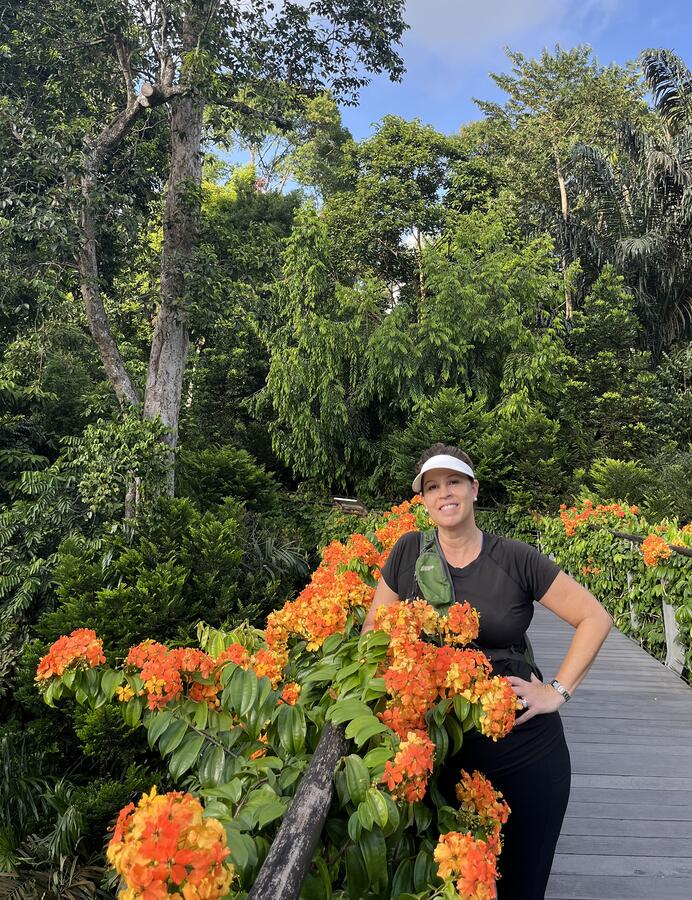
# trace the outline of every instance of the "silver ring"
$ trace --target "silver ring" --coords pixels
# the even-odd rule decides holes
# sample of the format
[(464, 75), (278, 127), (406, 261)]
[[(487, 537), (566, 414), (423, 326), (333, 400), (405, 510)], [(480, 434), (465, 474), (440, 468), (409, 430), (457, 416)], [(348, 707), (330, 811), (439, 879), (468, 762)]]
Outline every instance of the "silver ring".
[(524, 710), (528, 708), (528, 702), (526, 698), (524, 697), (519, 697), (520, 702)]

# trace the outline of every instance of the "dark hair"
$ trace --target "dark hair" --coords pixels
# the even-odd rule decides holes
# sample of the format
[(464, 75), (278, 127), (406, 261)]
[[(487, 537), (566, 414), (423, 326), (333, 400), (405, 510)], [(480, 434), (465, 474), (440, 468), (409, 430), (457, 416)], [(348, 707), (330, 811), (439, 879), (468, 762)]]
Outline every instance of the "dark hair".
[(416, 474), (418, 474), (425, 463), (432, 457), (438, 455), (448, 455), (456, 458), (466, 463), (473, 469), (474, 467), (471, 458), (463, 451), (457, 447), (452, 445), (445, 445), (442, 443), (435, 443), (424, 451), (421, 455), (416, 466)]
[(416, 474), (420, 473), (423, 466), (431, 457), (439, 455), (446, 455), (451, 456), (464, 462), (474, 470), (474, 467), (471, 458), (463, 451), (457, 447), (452, 445), (445, 445), (439, 442), (432, 445), (421, 454), (416, 466)]

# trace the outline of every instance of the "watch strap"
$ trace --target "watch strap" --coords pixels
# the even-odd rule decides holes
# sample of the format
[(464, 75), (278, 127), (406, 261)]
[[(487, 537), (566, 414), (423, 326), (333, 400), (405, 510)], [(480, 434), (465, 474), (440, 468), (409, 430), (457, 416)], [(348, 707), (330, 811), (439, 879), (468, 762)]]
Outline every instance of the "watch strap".
[(565, 701), (571, 700), (571, 695), (564, 686), (558, 680), (554, 679), (551, 683), (551, 685), (556, 691), (562, 695)]

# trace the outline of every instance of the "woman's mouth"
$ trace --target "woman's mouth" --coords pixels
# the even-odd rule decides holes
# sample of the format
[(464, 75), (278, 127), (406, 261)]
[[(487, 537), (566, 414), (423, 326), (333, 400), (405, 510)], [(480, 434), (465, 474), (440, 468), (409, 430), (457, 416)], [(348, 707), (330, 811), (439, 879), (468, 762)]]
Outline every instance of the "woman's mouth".
[(439, 507), (440, 511), (448, 511), (453, 510), (458, 508), (458, 503), (446, 503)]

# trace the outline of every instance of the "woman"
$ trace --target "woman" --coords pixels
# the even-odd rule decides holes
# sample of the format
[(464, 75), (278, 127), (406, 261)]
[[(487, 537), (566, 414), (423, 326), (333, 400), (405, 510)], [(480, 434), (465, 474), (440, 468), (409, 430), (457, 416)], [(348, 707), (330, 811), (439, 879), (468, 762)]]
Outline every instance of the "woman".
[[(585, 677), (613, 622), (595, 598), (544, 555), (522, 542), (483, 533), (475, 524), (474, 507), (479, 487), (469, 457), (456, 447), (435, 444), (421, 455), (412, 489), (420, 494), (437, 532), (439, 550), (449, 567), (456, 602), (468, 601), (479, 611), (480, 629), (477, 643), (491, 659), (494, 674), (507, 675), (524, 709), (510, 734), (496, 743), (475, 731), (467, 732), (459, 756), (446, 760), (437, 782), (448, 802), (452, 802), (460, 768), (482, 771), (503, 794), (512, 811), (504, 832), (504, 846), (500, 859), (499, 900), (542, 900), (569, 796), (570, 760), (558, 711)], [(552, 683), (540, 680), (525, 638), (536, 600), (573, 626), (576, 633)], [(422, 596), (415, 573), (421, 546), (418, 532), (404, 535), (392, 548), (362, 630), (373, 629), (377, 607)]]

